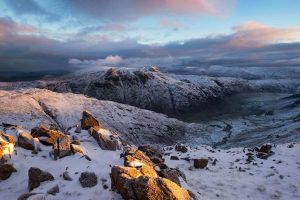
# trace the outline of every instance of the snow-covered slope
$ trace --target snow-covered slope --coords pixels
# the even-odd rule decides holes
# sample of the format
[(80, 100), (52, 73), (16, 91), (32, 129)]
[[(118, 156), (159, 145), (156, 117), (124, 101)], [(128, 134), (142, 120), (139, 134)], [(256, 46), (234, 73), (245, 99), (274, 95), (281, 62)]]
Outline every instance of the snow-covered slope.
[(53, 124), (64, 130), (73, 125), (77, 124), (82, 115), (82, 111), (86, 109), (91, 111), (105, 126), (120, 133), (123, 138), (130, 142), (138, 144), (145, 143), (151, 143), (172, 144), (178, 139), (184, 136), (186, 124), (178, 120), (170, 118), (164, 115), (130, 106), (109, 101), (100, 101), (96, 99), (69, 93), (64, 94), (52, 92), (48, 90), (33, 89), (28, 90), (6, 91), (0, 91), (0, 122), (10, 123), (23, 126), (25, 128), (30, 129), (37, 126), (41, 123), (45, 123), (46, 125)]
[[(287, 199), (292, 200), (300, 198), (300, 158), (299, 154), (300, 148), (300, 144), (292, 145), (284, 144), (286, 145), (279, 145), (272, 149), (276, 153), (267, 160), (256, 158), (251, 162), (247, 161), (248, 157), (246, 154), (254, 152), (241, 148), (235, 148), (226, 150), (212, 149), (210, 146), (193, 148), (186, 153), (179, 153), (175, 151), (165, 151), (171, 155), (166, 156), (166, 162), (168, 166), (180, 169), (185, 173), (188, 185), (196, 191), (202, 199), (223, 199), (230, 200), (253, 199)], [(209, 162), (206, 169), (196, 169), (191, 166), (192, 161), (181, 160), (187, 157), (191, 159), (208, 158)], [(180, 160), (170, 160), (171, 156), (177, 156)]]
[(145, 110), (131, 106), (108, 101), (103, 101), (77, 94), (65, 93), (56, 93), (43, 89), (28, 89), (30, 90), (0, 91), (0, 122), (15, 124), (20, 125), (28, 129), (37, 126), (41, 123), (49, 124), (53, 124), (64, 130), (77, 123), (81, 117), (82, 111), (86, 109), (91, 111), (105, 126), (116, 132), (124, 139), (134, 144), (152, 143), (159, 144), (173, 144), (177, 142), (181, 142), (193, 145), (205, 144), (210, 145), (226, 147), (247, 146), (255, 146), (266, 142), (279, 143), (283, 143), (300, 140), (300, 123), (299, 118), (300, 110), (297, 96), (283, 99), (279, 98), (274, 104), (271, 110), (257, 114), (225, 119), (217, 119), (209, 121), (193, 123), (188, 123), (156, 113), (152, 111)]
[(243, 81), (238, 79), (227, 79), (203, 77), (198, 77), (198, 80), (192, 82), (187, 79), (181, 80), (171, 77), (166, 74), (162, 73), (156, 68), (152, 68), (148, 70), (131, 71), (129, 70), (109, 69), (105, 74), (97, 73), (93, 74), (86, 74), (82, 77), (78, 79), (77, 76), (64, 81), (42, 83), (37, 87), (46, 88), (58, 92), (69, 92), (80, 93), (102, 100), (109, 100), (147, 109), (169, 114), (175, 114), (194, 109), (198, 107), (204, 103), (208, 103), (216, 98), (221, 98), (231, 93), (242, 90), (245, 86)]
[[(153, 67), (149, 69), (132, 70), (112, 68), (105, 72), (101, 71), (79, 72), (55, 79), (26, 83), (22, 82), (16, 83), (0, 83), (0, 88), (5, 89), (13, 89), (35, 87), (41, 88), (63, 93), (69, 92), (82, 94), (102, 100), (109, 100), (163, 113), (170, 115), (175, 115), (198, 109), (202, 106), (218, 99), (222, 99), (226, 96), (236, 93), (243, 92), (287, 92), (292, 93), (300, 90), (300, 80), (296, 78), (292, 79), (280, 76), (270, 76), (271, 72), (265, 74), (269, 75), (265, 77), (263, 75), (251, 78), (244, 77), (242, 72), (240, 74), (242, 78), (236, 78), (240, 76), (225, 77), (200, 75), (179, 75), (163, 73), (158, 70), (158, 68)], [(237, 74), (241, 71), (243, 72), (247, 69), (240, 69)], [(223, 73), (223, 67), (219, 71)], [(224, 76), (228, 73), (224, 72)]]

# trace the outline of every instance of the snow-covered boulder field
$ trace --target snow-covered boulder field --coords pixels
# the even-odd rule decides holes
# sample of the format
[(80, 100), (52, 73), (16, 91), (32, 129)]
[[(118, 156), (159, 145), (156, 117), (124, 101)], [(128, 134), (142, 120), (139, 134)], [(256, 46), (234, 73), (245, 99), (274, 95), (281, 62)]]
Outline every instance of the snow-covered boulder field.
[[(82, 130), (75, 126), (66, 132), (66, 136), (76, 140), (77, 146), (80, 146), (81, 150), (60, 158), (53, 156), (55, 146), (47, 146), (41, 142), (33, 151), (20, 147), (17, 141), (13, 151), (5, 157), (6, 164), (11, 164), (14, 169), (8, 177), (0, 181), (0, 191), (1, 199), (25, 199), (32, 200), (45, 199), (50, 200), (85, 199), (120, 199), (124, 198), (145, 199), (224, 199), (232, 200), (237, 199), (300, 199), (300, 159), (299, 155), (300, 147), (299, 143), (293, 143), (278, 145), (267, 144), (261, 147), (252, 149), (245, 148), (215, 149), (208, 146), (200, 146), (193, 148), (183, 145), (168, 146), (158, 149), (148, 146), (132, 147), (128, 144), (122, 143), (122, 149), (114, 151), (104, 150), (88, 130)], [(6, 124), (0, 131), (8, 135), (14, 136), (16, 141), (22, 132), (31, 132), (27, 130)], [(99, 128), (99, 134), (105, 134), (111, 130)], [(0, 174), (4, 173), (0, 164)], [(39, 140), (45, 139), (42, 135)], [(77, 122), (82, 127), (82, 122)]]

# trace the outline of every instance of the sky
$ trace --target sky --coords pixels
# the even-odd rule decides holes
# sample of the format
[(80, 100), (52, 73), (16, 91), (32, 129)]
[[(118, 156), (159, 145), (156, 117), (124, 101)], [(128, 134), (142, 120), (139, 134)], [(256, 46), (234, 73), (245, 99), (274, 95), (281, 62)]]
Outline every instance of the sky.
[(87, 68), (98, 66), (146, 67), (154, 65), (172, 69), (177, 67), (222, 65), (229, 66), (295, 66), (300, 64), (300, 0), (109, 0), (0, 0), (0, 73), (13, 74), (11, 73), (66, 72), (76, 69)]

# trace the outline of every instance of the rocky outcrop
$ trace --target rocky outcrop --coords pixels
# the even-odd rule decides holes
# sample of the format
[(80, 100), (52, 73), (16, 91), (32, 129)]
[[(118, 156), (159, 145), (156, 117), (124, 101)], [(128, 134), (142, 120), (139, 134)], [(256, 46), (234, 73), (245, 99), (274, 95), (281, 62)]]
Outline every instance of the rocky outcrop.
[(92, 128), (97, 131), (104, 126), (102, 125), (101, 125), (97, 119), (96, 119), (92, 113), (86, 110), (84, 112), (83, 110), (81, 121), (81, 128), (86, 130), (90, 130), (88, 129)]
[(28, 187), (29, 191), (30, 191), (40, 186), (41, 183), (47, 181), (53, 181), (54, 179), (53, 175), (48, 172), (42, 170), (38, 168), (32, 167), (31, 167), (28, 172), (28, 178), (29, 176), (28, 183)]
[(62, 132), (55, 130), (50, 129), (45, 126), (46, 125), (41, 124), (40, 126), (32, 129), (31, 131), (31, 135), (34, 137), (38, 138), (40, 141), (42, 143), (46, 145), (52, 145), (61, 137), (65, 135)]
[[(155, 170), (155, 165), (148, 156), (146, 156), (142, 151), (132, 148), (128, 148), (124, 154), (124, 166), (114, 166), (111, 171), (111, 175), (112, 189), (120, 193), (123, 198), (127, 200), (131, 199), (136, 200), (154, 200), (158, 199), (171, 200), (189, 200), (190, 198), (188, 191), (182, 188), (177, 184), (168, 179), (160, 177)], [(142, 147), (139, 149), (143, 149), (153, 155), (158, 154), (148, 147)]]
[(154, 168), (154, 165), (150, 158), (143, 153), (143, 152), (138, 150), (134, 148), (128, 148), (130, 149), (126, 150), (124, 157), (124, 165), (127, 166), (134, 167), (138, 167), (144, 165), (146, 165), (150, 167)]

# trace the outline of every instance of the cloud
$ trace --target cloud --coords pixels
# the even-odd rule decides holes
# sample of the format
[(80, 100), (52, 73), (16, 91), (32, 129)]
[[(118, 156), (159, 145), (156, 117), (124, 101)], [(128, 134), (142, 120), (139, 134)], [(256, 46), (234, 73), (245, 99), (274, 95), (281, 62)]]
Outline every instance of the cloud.
[(291, 41), (300, 40), (300, 27), (292, 28), (277, 28), (261, 24), (254, 22), (248, 22), (243, 24), (235, 26), (232, 28), (234, 32), (230, 37), (228, 44), (233, 47), (246, 48), (251, 48), (258, 47), (274, 43)]
[(164, 19), (163, 18), (160, 22), (160, 26), (164, 28), (170, 28), (174, 30), (185, 29), (187, 29), (187, 26), (181, 23), (176, 20)]
[[(8, 18), (0, 18), (0, 71), (12, 72), (37, 71), (72, 71), (79, 68), (87, 68), (93, 66), (112, 66), (133, 68), (146, 67), (156, 65), (165, 69), (165, 71), (180, 70), (185, 70), (192, 66), (195, 74), (196, 72), (195, 68), (204, 67), (208, 67), (212, 65), (218, 65), (242, 67), (257, 66), (299, 66), (300, 43), (276, 43), (274, 39), (261, 42), (257, 45), (246, 46), (242, 45), (231, 45), (237, 34), (241, 32), (245, 33), (250, 31), (254, 29), (260, 31), (265, 28), (270, 29), (270, 27), (263, 25), (256, 25), (249, 26), (239, 25), (234, 28), (235, 32), (228, 35), (220, 35), (169, 43), (165, 45), (147, 45), (139, 44), (135, 39), (127, 38), (117, 41), (112, 40), (108, 37), (100, 37), (96, 35), (71, 39), (63, 41), (48, 38), (40, 34), (40, 30), (34, 27), (23, 24), (19, 24)], [(290, 35), (283, 34), (279, 31), (276, 36), (277, 41), (291, 39)], [(262, 36), (259, 35), (254, 39), (260, 41)], [(252, 31), (250, 35), (245, 34), (242, 38), (251, 37)], [(277, 30), (283, 30), (278, 28), (271, 28)]]
[(101, 66), (112, 65), (112, 66), (117, 64), (121, 62), (122, 62), (123, 58), (121, 56), (115, 55), (111, 55), (104, 58), (105, 59), (88, 60), (82, 60), (75, 58), (73, 58), (69, 59), (68, 63), (71, 65), (74, 65), (79, 67), (83, 67), (87, 66), (88, 67)]
[(113, 0), (108, 1), (104, 0), (91, 0), (87, 1), (83, 0), (74, 0), (72, 1), (64, 0), (65, 5), (71, 8), (72, 12), (76, 13), (79, 12), (86, 15), (89, 15), (103, 19), (103, 18), (120, 21), (137, 19), (141, 17), (159, 14), (184, 15), (223, 15), (230, 8), (234, 1), (230, 0), (226, 1), (226, 5), (223, 0), (125, 0), (127, 1)]

